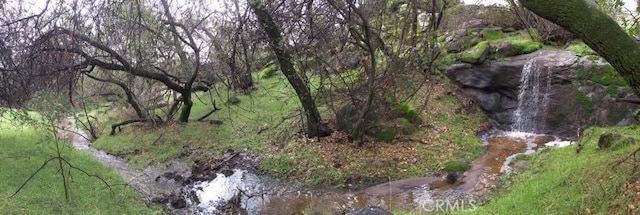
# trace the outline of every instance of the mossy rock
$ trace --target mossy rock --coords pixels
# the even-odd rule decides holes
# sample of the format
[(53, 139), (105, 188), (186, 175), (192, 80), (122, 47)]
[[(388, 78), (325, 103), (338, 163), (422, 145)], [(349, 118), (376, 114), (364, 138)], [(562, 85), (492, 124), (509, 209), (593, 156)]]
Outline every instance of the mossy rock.
[(519, 39), (521, 40), (516, 40), (510, 41), (510, 43), (519, 49), (521, 54), (528, 54), (536, 51), (542, 48), (542, 43), (533, 40), (527, 39)]
[(484, 29), (480, 32), (484, 40), (489, 41), (501, 39), (506, 37), (501, 28), (486, 28), (488, 29)]
[(393, 128), (389, 126), (383, 125), (378, 125), (374, 130), (374, 138), (378, 141), (380, 141), (388, 143), (392, 143), (395, 138), (395, 132)]
[(454, 171), (461, 172), (465, 171), (469, 168), (467, 164), (463, 162), (459, 161), (450, 161), (446, 163), (443, 168), (444, 171)]
[(474, 64), (480, 64), (484, 63), (487, 59), (490, 53), (491, 49), (491, 47), (488, 41), (484, 41), (479, 43), (472, 48), (463, 52), (459, 54), (459, 60), (462, 62)]
[(622, 135), (621, 134), (611, 133), (605, 133), (599, 136), (598, 145), (599, 149), (610, 149), (614, 150), (619, 148), (623, 146), (634, 144), (638, 141), (637, 140), (631, 137)]

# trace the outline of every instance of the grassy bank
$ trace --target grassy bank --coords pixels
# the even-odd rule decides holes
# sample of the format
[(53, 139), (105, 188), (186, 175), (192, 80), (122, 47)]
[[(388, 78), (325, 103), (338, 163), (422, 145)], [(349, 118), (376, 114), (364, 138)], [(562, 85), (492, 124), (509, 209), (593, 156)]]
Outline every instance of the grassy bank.
[[(399, 136), (390, 143), (379, 142), (366, 144), (362, 148), (347, 139), (347, 134), (336, 132), (333, 136), (319, 139), (307, 139), (302, 137), (301, 111), (299, 102), (282, 74), (268, 79), (257, 79), (258, 89), (249, 95), (236, 93), (220, 88), (211, 95), (199, 94), (200, 99), (196, 101), (192, 113), (192, 122), (185, 124), (174, 123), (155, 128), (144, 125), (127, 126), (115, 136), (109, 136), (106, 127), (104, 133), (92, 146), (127, 159), (136, 167), (141, 168), (149, 164), (176, 158), (194, 161), (219, 158), (229, 149), (259, 155), (263, 158), (260, 167), (261, 172), (276, 177), (302, 181), (308, 184), (338, 186), (367, 184), (402, 178), (437, 174), (449, 161), (456, 160), (467, 162), (482, 154), (483, 148), (475, 133), (488, 119), (477, 107), (470, 105), (464, 106), (462, 93), (455, 90), (454, 86), (446, 80), (431, 79), (408, 103), (422, 116), (423, 122), (413, 134)], [(222, 124), (194, 121), (211, 109), (211, 98), (215, 98), (217, 106), (223, 109), (207, 118), (221, 120)], [(104, 125), (124, 119), (121, 114), (113, 111), (101, 114), (99, 118), (106, 119)], [(319, 101), (322, 117), (333, 125), (335, 117), (327, 105)], [(237, 97), (241, 103), (233, 104), (227, 102), (232, 97)]]
[(73, 149), (65, 143), (61, 143), (64, 158), (77, 168), (85, 170), (89, 173), (98, 175), (112, 185), (110, 189), (101, 181), (93, 177), (89, 177), (80, 171), (72, 170), (68, 171), (70, 201), (66, 200), (61, 176), (59, 172), (57, 162), (51, 162), (44, 168), (14, 197), (8, 198), (48, 159), (56, 156), (56, 147), (54, 142), (50, 141), (41, 130), (36, 130), (30, 126), (17, 126), (0, 117), (0, 173), (0, 210), (2, 214), (158, 214), (162, 212), (157, 208), (148, 208), (133, 190), (123, 185), (124, 181), (116, 172), (103, 165), (88, 154)]
[[(593, 128), (586, 130), (580, 143), (585, 144), (580, 153), (576, 153), (577, 144), (564, 148), (543, 150), (527, 157), (529, 161), (528, 167), (522, 173), (512, 177), (505, 177), (504, 182), (506, 189), (475, 211), (461, 214), (606, 214), (635, 214), (639, 212), (640, 204), (640, 182), (636, 177), (630, 176), (633, 166), (627, 163), (616, 166), (614, 164), (627, 156), (640, 146), (640, 130), (636, 127), (624, 127), (622, 128)], [(616, 133), (636, 138), (636, 143), (609, 149), (598, 149), (599, 135), (606, 132)]]

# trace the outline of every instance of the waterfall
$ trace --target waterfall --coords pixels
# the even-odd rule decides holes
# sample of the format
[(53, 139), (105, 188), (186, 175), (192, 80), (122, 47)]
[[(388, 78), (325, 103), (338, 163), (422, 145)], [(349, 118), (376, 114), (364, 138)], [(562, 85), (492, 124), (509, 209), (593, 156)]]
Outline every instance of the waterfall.
[(530, 60), (524, 65), (520, 81), (520, 87), (518, 95), (518, 105), (513, 117), (512, 131), (534, 133), (543, 132), (544, 128), (544, 121), (548, 108), (550, 98), (551, 78), (545, 75), (544, 70), (538, 69), (535, 60)]

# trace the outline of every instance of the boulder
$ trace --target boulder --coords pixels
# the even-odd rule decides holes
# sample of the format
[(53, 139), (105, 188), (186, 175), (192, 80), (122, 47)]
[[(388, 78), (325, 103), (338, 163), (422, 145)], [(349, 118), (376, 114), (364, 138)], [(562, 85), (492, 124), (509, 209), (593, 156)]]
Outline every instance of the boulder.
[(621, 96), (626, 98), (634, 97), (632, 93), (609, 64), (599, 59), (580, 58), (572, 52), (561, 50), (540, 50), (529, 54), (519, 55), (503, 61), (488, 61), (480, 65), (468, 63), (453, 64), (445, 68), (444, 73), (464, 90), (465, 94), (472, 98), (487, 114), (495, 127), (505, 130), (511, 130), (514, 120), (514, 114), (518, 106), (518, 98), (521, 82), (522, 71), (527, 63), (534, 73), (539, 76), (538, 80), (539, 87), (544, 88), (538, 98), (544, 97), (548, 102), (546, 105), (540, 104), (541, 115), (536, 115), (534, 132), (551, 134), (570, 137), (576, 135), (576, 129), (598, 124), (611, 126), (629, 124), (633, 111), (640, 106), (632, 104), (612, 102), (613, 98)]
[(636, 143), (636, 141), (633, 137), (625, 136), (620, 134), (612, 133), (605, 133), (600, 135), (599, 139), (598, 144), (599, 149), (606, 149), (610, 148), (612, 149), (616, 149), (622, 146), (628, 145)]
[(488, 42), (484, 41), (479, 43), (472, 48), (460, 54), (459, 59), (462, 62), (473, 64), (483, 64), (488, 58), (491, 50), (491, 46)]

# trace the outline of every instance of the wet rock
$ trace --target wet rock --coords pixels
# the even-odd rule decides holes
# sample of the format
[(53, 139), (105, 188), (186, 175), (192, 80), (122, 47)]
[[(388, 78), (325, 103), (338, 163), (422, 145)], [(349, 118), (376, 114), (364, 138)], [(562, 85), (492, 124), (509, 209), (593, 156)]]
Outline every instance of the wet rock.
[[(466, 95), (472, 98), (490, 118), (494, 127), (505, 130), (510, 130), (514, 121), (514, 114), (518, 104), (518, 97), (523, 66), (530, 61), (536, 73), (540, 73), (538, 84), (546, 89), (543, 92), (550, 102), (546, 107), (542, 107), (543, 113), (535, 118), (536, 123), (535, 133), (545, 133), (560, 136), (571, 137), (575, 136), (578, 126), (585, 127), (597, 122), (610, 126), (618, 125), (631, 119), (633, 111), (640, 106), (631, 104), (612, 102), (606, 99), (620, 95), (629, 97), (633, 95), (629, 89), (619, 86), (619, 82), (612, 70), (610, 65), (598, 59), (580, 58), (571, 52), (562, 50), (540, 50), (529, 54), (516, 56), (504, 61), (488, 61), (481, 65), (466, 63), (453, 64), (445, 68), (445, 74), (455, 82), (460, 85)], [(505, 54), (509, 54), (507, 46), (499, 47), (505, 49)]]
[(186, 208), (187, 204), (185, 199), (179, 195), (173, 194), (169, 194), (171, 195), (167, 195), (160, 197), (156, 197), (151, 200), (153, 203), (164, 204), (164, 205), (169, 204), (174, 209), (181, 209)]
[(182, 198), (176, 198), (178, 199), (173, 199), (171, 202), (171, 206), (176, 209), (182, 209), (186, 207), (187, 205), (186, 200)]
[(449, 184), (455, 184), (457, 181), (459, 177), (457, 173), (453, 172), (451, 172), (447, 174), (445, 178), (445, 182)]
[(377, 206), (367, 206), (367, 207), (356, 209), (346, 214), (349, 215), (394, 215), (389, 211), (387, 210)]

